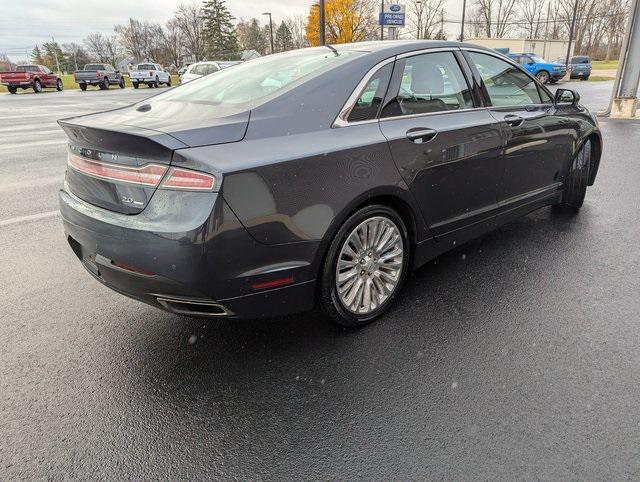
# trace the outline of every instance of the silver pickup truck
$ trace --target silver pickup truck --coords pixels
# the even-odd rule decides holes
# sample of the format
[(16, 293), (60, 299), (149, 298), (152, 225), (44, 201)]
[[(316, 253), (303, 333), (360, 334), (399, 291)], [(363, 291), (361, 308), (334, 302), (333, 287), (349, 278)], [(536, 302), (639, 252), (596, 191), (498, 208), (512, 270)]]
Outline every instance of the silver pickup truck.
[(120, 71), (114, 69), (114, 67), (108, 64), (86, 64), (83, 69), (75, 72), (74, 74), (75, 82), (79, 84), (81, 90), (85, 91), (88, 85), (97, 85), (102, 90), (108, 89), (110, 85), (117, 85), (121, 88), (125, 88), (125, 81), (123, 76)]

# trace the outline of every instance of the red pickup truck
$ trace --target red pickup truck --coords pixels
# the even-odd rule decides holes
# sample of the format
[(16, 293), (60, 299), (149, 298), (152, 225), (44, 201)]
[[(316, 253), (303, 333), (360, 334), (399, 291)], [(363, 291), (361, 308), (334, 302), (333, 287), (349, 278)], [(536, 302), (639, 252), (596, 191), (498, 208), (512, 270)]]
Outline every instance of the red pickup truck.
[(21, 65), (11, 72), (0, 72), (0, 84), (7, 86), (8, 90), (11, 94), (15, 94), (19, 88), (24, 90), (32, 88), (36, 94), (42, 92), (42, 88), (55, 88), (59, 91), (63, 91), (63, 83), (60, 77), (45, 66), (39, 65)]

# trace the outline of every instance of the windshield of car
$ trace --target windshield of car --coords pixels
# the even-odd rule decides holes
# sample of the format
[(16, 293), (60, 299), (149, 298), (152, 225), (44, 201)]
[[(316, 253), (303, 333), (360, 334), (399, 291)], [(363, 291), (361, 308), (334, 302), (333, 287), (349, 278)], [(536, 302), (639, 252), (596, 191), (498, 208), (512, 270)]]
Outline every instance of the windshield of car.
[(287, 52), (263, 57), (240, 64), (232, 68), (223, 70), (214, 75), (200, 78), (155, 97), (153, 101), (176, 101), (202, 103), (235, 107), (256, 105), (262, 99), (298, 81), (307, 80), (362, 52), (346, 51), (335, 53), (326, 48), (318, 47)]
[(100, 64), (87, 64), (84, 69), (85, 70), (104, 70), (106, 69), (104, 65)]
[(542, 58), (535, 55), (531, 55), (530, 57), (533, 62), (538, 63), (547, 63), (547, 61), (543, 59)]
[(571, 59), (571, 63), (576, 64), (586, 64), (590, 63), (590, 57), (580, 56), (578, 57), (574, 57)]

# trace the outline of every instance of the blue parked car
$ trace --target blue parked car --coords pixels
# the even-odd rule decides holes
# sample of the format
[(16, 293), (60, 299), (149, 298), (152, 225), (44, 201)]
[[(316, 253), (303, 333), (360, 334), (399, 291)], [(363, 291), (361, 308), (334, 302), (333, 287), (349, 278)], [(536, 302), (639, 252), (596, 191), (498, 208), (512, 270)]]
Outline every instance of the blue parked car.
[(542, 83), (555, 83), (566, 75), (566, 66), (556, 62), (548, 62), (545, 60), (532, 53), (509, 53), (508, 57), (522, 65), (527, 70), (534, 75)]
[[(569, 71), (570, 79), (577, 79), (588, 80), (590, 76), (592, 68), (591, 61), (590, 57), (586, 56), (575, 56), (570, 59)], [(565, 63), (565, 59), (559, 59), (555, 62), (561, 63), (563, 66)]]

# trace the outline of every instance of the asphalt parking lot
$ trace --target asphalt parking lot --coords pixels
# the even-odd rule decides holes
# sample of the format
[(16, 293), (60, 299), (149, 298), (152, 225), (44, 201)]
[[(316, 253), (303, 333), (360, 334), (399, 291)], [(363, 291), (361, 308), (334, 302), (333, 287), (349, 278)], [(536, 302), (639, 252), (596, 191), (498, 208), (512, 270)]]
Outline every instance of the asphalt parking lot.
[[(357, 332), (337, 329), (314, 313), (261, 321), (199, 320), (175, 316), (123, 297), (102, 286), (84, 271), (65, 241), (57, 211), (57, 192), (64, 178), (66, 140), (55, 119), (129, 104), (157, 91), (128, 89), (15, 96), (0, 93), (0, 290), (0, 479), (142, 479), (215, 478), (264, 479), (615, 479), (640, 477), (640, 151), (640, 121), (601, 120), (605, 145), (599, 176), (579, 216), (543, 209), (434, 260), (410, 277), (400, 301), (386, 318)], [(612, 82), (563, 83), (580, 91), (584, 104), (599, 110), (607, 105)]]

